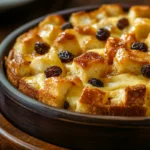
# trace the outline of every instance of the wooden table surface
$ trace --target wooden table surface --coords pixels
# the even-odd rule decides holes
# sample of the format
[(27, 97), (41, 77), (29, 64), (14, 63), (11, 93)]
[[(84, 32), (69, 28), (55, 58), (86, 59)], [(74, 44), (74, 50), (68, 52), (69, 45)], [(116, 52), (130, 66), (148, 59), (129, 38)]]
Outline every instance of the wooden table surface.
[(56, 146), (45, 142), (41, 140), (35, 138), (21, 131), (15, 127), (9, 122), (5, 119), (3, 115), (0, 112), (0, 150), (67, 150), (67, 149)]

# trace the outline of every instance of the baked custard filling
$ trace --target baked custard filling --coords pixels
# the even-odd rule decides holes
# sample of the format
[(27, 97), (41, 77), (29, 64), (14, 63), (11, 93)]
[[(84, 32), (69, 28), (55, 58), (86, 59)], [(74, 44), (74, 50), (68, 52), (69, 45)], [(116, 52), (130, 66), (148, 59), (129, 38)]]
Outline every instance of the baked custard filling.
[(72, 13), (70, 17), (67, 21), (60, 15), (49, 15), (35, 27), (17, 38), (15, 43), (5, 60), (8, 79), (17, 89), (27, 95), (48, 105), (77, 112), (100, 115), (123, 116), (150, 116), (150, 6), (132, 6), (126, 13), (121, 6), (116, 4), (111, 4), (109, 5), (103, 5), (96, 10), (88, 12), (83, 11)]

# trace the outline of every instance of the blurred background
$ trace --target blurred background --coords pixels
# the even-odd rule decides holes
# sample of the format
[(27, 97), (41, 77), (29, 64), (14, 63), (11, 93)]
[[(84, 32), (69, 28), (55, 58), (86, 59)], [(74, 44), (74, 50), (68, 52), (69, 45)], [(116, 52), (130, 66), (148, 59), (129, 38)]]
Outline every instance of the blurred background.
[(0, 0), (0, 42), (11, 32), (17, 28), (25, 23), (43, 15), (56, 11), (74, 7), (91, 5), (109, 3), (117, 3), (124, 4), (135, 5), (144, 4), (142, 5), (149, 4), (150, 6), (150, 0)]

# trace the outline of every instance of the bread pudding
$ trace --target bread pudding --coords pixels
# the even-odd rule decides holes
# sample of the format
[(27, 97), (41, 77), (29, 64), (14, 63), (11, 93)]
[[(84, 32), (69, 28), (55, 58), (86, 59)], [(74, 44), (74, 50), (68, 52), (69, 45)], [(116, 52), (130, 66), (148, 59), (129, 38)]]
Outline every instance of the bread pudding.
[(14, 45), (5, 59), (6, 69), (8, 79), (18, 90), (31, 97), (41, 102), (51, 106), (77, 112), (100, 115), (121, 116), (150, 116), (150, 6), (132, 6), (126, 13), (121, 6), (116, 4), (109, 5), (103, 5), (96, 10), (88, 12), (82, 11), (71, 14), (69, 19), (65, 20), (61, 15), (49, 15), (35, 27), (27, 32), (18, 37)]

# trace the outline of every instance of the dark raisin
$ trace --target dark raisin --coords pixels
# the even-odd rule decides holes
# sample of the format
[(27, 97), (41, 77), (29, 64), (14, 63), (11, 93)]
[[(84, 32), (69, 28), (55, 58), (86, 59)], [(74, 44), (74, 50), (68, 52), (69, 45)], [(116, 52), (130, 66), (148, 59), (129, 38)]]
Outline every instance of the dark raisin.
[(69, 104), (66, 100), (64, 103), (64, 109), (68, 109), (70, 105)]
[(144, 65), (141, 69), (141, 71), (142, 75), (148, 78), (150, 78), (150, 65), (146, 64), (148, 65)]
[(73, 26), (70, 22), (67, 22), (65, 23), (61, 26), (62, 31), (63, 30), (69, 29), (73, 28)]
[(43, 42), (36, 42), (34, 47), (35, 51), (39, 54), (43, 54), (47, 53), (50, 47), (49, 45)]
[(108, 29), (102, 28), (98, 30), (96, 34), (96, 38), (99, 40), (104, 41), (110, 36), (110, 31)]
[(62, 62), (69, 62), (73, 60), (74, 56), (73, 54), (67, 51), (61, 51), (58, 55)]
[(129, 22), (127, 18), (123, 18), (119, 20), (117, 24), (117, 27), (121, 30), (128, 26), (129, 24)]
[(60, 75), (62, 73), (62, 69), (60, 67), (56, 66), (52, 66), (52, 67), (47, 68), (44, 73), (45, 73), (45, 74), (47, 78), (51, 77), (55, 77)]
[(104, 87), (104, 86), (103, 82), (98, 79), (95, 78), (91, 78), (88, 82), (88, 83), (93, 85), (94, 86), (100, 87)]
[(131, 49), (143, 51), (143, 52), (147, 52), (148, 51), (148, 47), (145, 43), (141, 42), (135, 42), (131, 45)]

